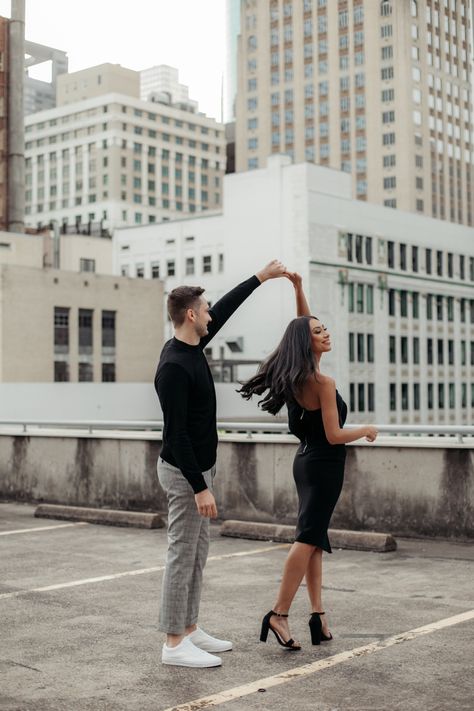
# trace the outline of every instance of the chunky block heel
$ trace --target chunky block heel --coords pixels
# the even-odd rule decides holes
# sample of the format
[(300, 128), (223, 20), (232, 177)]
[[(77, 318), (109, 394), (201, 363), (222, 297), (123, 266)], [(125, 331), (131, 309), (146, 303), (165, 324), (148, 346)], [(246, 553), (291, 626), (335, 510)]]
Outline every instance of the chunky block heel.
[(260, 636), (260, 641), (265, 642), (267, 641), (268, 631), (271, 630), (275, 636), (279, 644), (291, 651), (297, 651), (301, 649), (301, 646), (296, 643), (292, 638), (286, 641), (282, 638), (280, 634), (271, 626), (270, 621), (271, 617), (274, 615), (278, 617), (288, 617), (288, 614), (283, 614), (275, 612), (272, 610), (263, 617)]
[(332, 640), (332, 635), (327, 636), (323, 633), (322, 628), (321, 616), (325, 614), (324, 612), (313, 612), (310, 618), (309, 623), (312, 645), (320, 645), (321, 641), (328, 641)]

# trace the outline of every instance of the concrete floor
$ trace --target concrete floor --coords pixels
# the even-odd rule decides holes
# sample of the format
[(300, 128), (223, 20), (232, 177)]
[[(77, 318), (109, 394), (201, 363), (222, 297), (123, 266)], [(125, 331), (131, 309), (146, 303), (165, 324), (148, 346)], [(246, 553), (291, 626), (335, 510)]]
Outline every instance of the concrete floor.
[[(299, 654), (282, 651), (272, 637), (266, 645), (258, 643), (259, 619), (272, 606), (287, 548), (270, 543), (221, 538), (214, 526), (201, 611), (201, 624), (205, 629), (234, 641), (234, 651), (223, 655), (223, 667), (200, 671), (160, 665), (161, 636), (156, 625), (162, 572), (166, 543), (166, 532), (77, 524), (33, 519), (33, 506), (0, 503), (0, 709), (50, 711), (162, 711), (242, 686), (244, 690), (230, 692), (228, 700), (186, 705), (186, 709), (220, 707), (225, 711), (264, 710), (273, 711), (379, 711), (472, 710), (474, 706), (474, 618), (398, 639), (396, 644), (389, 638), (474, 609), (474, 546), (466, 544), (402, 539), (396, 552), (383, 554), (339, 551), (325, 558), (325, 603), (335, 640), (320, 647), (311, 647), (307, 627), (308, 604), (304, 587), (299, 591), (292, 612), (292, 632), (305, 645)], [(377, 645), (353, 656), (340, 654), (373, 643)], [(282, 684), (275, 686), (267, 678), (287, 672)], [(299, 676), (300, 668), (310, 663), (306, 676)], [(324, 668), (314, 663), (326, 659), (331, 666)], [(256, 681), (255, 692), (245, 686)], [(117, 576), (134, 570), (140, 574)]]

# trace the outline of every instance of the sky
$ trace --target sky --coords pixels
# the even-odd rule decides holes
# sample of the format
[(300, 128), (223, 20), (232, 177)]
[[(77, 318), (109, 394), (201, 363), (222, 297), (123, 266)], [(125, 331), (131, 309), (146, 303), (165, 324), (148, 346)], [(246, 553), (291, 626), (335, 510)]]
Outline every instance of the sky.
[[(225, 65), (225, 0), (95, 0), (26, 0), (26, 39), (67, 51), (70, 72), (107, 62), (116, 63), (137, 71), (158, 64), (166, 64), (179, 68), (179, 81), (189, 87), (190, 98), (199, 102), (199, 109), (210, 116), (220, 119), (222, 78)], [(10, 0), (0, 0), (0, 15), (10, 16)], [(49, 79), (39, 67), (32, 75), (42, 79)]]

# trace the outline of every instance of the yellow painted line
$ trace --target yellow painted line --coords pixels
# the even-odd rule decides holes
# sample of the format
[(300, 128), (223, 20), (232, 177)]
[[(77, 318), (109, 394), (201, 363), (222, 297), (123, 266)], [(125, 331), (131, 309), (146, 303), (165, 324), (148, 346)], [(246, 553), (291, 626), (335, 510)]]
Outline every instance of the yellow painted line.
[(373, 643), (342, 652), (333, 656), (304, 665), (279, 674), (261, 679), (205, 697), (166, 709), (165, 711), (195, 711), (213, 708), (230, 701), (234, 701), (257, 692), (261, 689), (267, 690), (276, 686), (309, 676), (315, 673), (353, 659), (366, 656), (374, 653), (460, 623), (469, 621), (474, 619), (474, 609), (448, 618), (446, 618)]
[(86, 522), (73, 522), (75, 523), (70, 523), (55, 525), (38, 527), (5, 531), (0, 532), (0, 536), (5, 536), (9, 535), (31, 533), (36, 532), (47, 531), (57, 529), (62, 529), (62, 528), (79, 526), (90, 525)]
[[(0, 594), (0, 600), (16, 598), (24, 596), (33, 593), (43, 593), (85, 585), (110, 581), (122, 578), (148, 574), (163, 571), (166, 566), (156, 566), (148, 568), (132, 570), (113, 574), (83, 579), (75, 580), (63, 583), (16, 591)], [(225, 559), (259, 554), (269, 552), (283, 548), (289, 548), (288, 544), (273, 545), (251, 550), (219, 555), (209, 557), (207, 561), (216, 561)]]

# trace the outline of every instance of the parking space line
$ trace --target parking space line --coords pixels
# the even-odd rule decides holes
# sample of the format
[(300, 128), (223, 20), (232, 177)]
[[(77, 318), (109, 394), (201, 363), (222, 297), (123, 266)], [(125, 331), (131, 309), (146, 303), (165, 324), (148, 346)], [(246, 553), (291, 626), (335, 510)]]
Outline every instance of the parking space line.
[(4, 536), (16, 534), (22, 534), (35, 532), (48, 531), (56, 529), (60, 529), (68, 527), (72, 527), (90, 525), (86, 522), (73, 522), (75, 523), (57, 524), (55, 525), (38, 527), (5, 531), (0, 532), (0, 536)]
[[(119, 573), (77, 580), (41, 587), (4, 593), (0, 594), (0, 600), (16, 598), (24, 596), (33, 593), (39, 593), (48, 592), (80, 586), (84, 585), (93, 584), (129, 577), (153, 573), (163, 571), (165, 566), (157, 566), (148, 568), (126, 571)], [(213, 556), (208, 557), (208, 562), (269, 552), (283, 548), (288, 548), (289, 544), (277, 544), (270, 546), (251, 550)]]
[(205, 697), (166, 709), (165, 711), (194, 711), (212, 708), (228, 702), (236, 700), (257, 692), (262, 689), (268, 689), (285, 683), (306, 677), (315, 673), (355, 658), (362, 657), (417, 638), (460, 623), (469, 621), (474, 619), (474, 610), (470, 610), (463, 613), (428, 624), (388, 638), (343, 652), (281, 673), (276, 675), (261, 679)]

